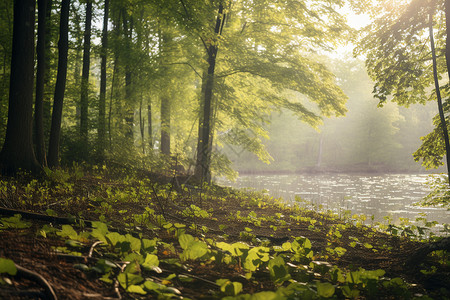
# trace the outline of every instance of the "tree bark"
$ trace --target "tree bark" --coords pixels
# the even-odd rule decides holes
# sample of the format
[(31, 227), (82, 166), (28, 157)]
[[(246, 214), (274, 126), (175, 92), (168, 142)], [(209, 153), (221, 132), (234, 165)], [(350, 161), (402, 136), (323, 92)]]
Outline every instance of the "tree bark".
[(97, 149), (100, 161), (104, 161), (104, 155), (106, 144), (106, 83), (107, 79), (106, 72), (107, 54), (108, 42), (108, 24), (109, 4), (109, 0), (105, 0), (104, 7), (103, 32), (102, 30), (102, 47), (100, 57), (101, 55), (101, 75), (100, 84), (99, 107), (98, 132), (98, 142)]
[(152, 132), (153, 134), (152, 123), (152, 114), (151, 101), (149, 98), (147, 108), (147, 114), (148, 122), (147, 120), (148, 126), (148, 136), (149, 152), (151, 152), (153, 148), (153, 139)]
[(141, 139), (142, 153), (144, 156), (145, 154), (145, 132), (145, 120), (142, 115), (143, 102), (143, 98), (142, 93), (140, 99), (139, 114), (140, 132)]
[[(211, 123), (213, 90), (215, 78), (214, 78), (217, 54), (218, 52), (218, 48), (215, 43), (210, 43), (207, 49), (207, 60), (208, 66), (206, 74), (206, 78), (203, 82), (204, 88), (202, 86), (203, 98), (203, 102), (201, 106), (203, 111), (200, 119), (199, 130), (199, 136), (197, 152), (197, 161), (195, 171), (195, 177), (203, 181), (210, 182), (211, 180), (210, 164), (212, 139), (211, 132)], [(223, 6), (220, 2), (216, 20), (215, 33), (218, 37), (221, 34), (223, 18)]]
[[(433, 73), (436, 93), (438, 105), (439, 114), (444, 138), (446, 155), (447, 165), (448, 180), (450, 185), (450, 145), (447, 125), (443, 109), (442, 99), (441, 98), (440, 89), (437, 70), (437, 61), (436, 57), (434, 40), (432, 14), (429, 15), (430, 21), (429, 31), (433, 65)], [(450, 57), (446, 53), (447, 65), (448, 66)], [(449, 47), (448, 41), (449, 40), (447, 36), (447, 47)]]
[[(48, 144), (51, 124), (51, 104), (54, 90), (53, 83), (52, 74), (52, 70), (51, 66), (53, 59), (53, 55), (51, 50), (52, 30), (51, 31), (52, 23), (52, 14), (53, 0), (47, 0), (46, 15), (45, 38), (45, 64), (46, 66), (44, 76), (44, 87), (43, 110), (43, 117), (44, 143), (47, 147)], [(45, 156), (47, 160), (47, 156), (45, 155)]]
[(46, 154), (44, 136), (44, 96), (44, 83), (46, 68), (46, 38), (47, 0), (38, 0), (38, 30), (37, 35), (38, 39), (37, 44), (37, 60), (36, 83), (35, 110), (34, 118), (35, 128), (34, 126), (35, 133), (36, 157), (41, 166), (47, 166), (46, 158)]
[[(125, 57), (125, 96), (127, 103), (127, 109), (125, 113), (125, 122), (127, 126), (125, 136), (131, 141), (131, 145), (133, 145), (134, 139), (133, 135), (134, 131), (134, 109), (132, 83), (132, 76), (131, 65), (129, 57)], [(123, 26), (125, 42), (125, 46), (127, 53), (125, 54), (130, 56), (132, 39), (133, 25), (132, 19), (124, 9), (123, 12)]]
[(83, 63), (81, 85), (80, 113), (80, 135), (82, 146), (82, 154), (81, 152), (82, 159), (87, 159), (88, 153), (88, 125), (89, 89), (90, 58), (91, 38), (92, 16), (92, 0), (87, 0), (86, 9), (86, 15), (84, 35), (83, 58)]
[[(171, 112), (170, 105), (170, 99), (167, 97), (162, 97), (161, 100), (161, 153), (166, 155), (170, 155), (171, 151), (170, 150), (170, 110)], [(161, 91), (164, 92), (166, 91)]]
[(13, 38), (12, 47), (9, 102), (7, 127), (5, 140), (0, 155), (0, 162), (2, 174), (14, 174), (20, 169), (35, 171), (39, 169), (38, 163), (35, 157), (32, 140), (33, 104), (34, 64), (34, 54), (35, 0), (15, 0), (14, 5)]
[(49, 144), (48, 163), (49, 167), (55, 167), (59, 166), (59, 149), (62, 114), (64, 95), (66, 83), (67, 69), (68, 41), (68, 36), (69, 28), (68, 24), (69, 20), (69, 12), (70, 0), (62, 0), (61, 4), (60, 27), (60, 33), (58, 45), (58, 68), (54, 96), (54, 100)]
[[(450, 80), (450, 0), (445, 0), (445, 7), (446, 29), (446, 45), (445, 56), (446, 58), (447, 72)], [(448, 143), (448, 132), (447, 134), (446, 151), (447, 162), (447, 166), (449, 181), (449, 185), (450, 183), (450, 159)], [(445, 128), (447, 129), (446, 125)]]

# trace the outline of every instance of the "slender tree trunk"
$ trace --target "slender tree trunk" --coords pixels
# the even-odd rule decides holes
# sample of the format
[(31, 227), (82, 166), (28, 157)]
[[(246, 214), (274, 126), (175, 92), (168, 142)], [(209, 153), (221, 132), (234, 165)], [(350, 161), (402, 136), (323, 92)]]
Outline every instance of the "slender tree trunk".
[(114, 93), (114, 89), (116, 76), (117, 70), (118, 59), (117, 56), (116, 56), (114, 64), (112, 80), (111, 85), (111, 89), (109, 105), (108, 116), (108, 131), (109, 145), (109, 149), (112, 150), (112, 125), (111, 127), (112, 119), (112, 105)]
[(153, 144), (152, 119), (152, 113), (151, 104), (151, 100), (149, 99), (147, 107), (148, 129), (148, 136), (149, 152), (151, 152), (153, 148)]
[[(71, 9), (74, 16), (74, 31), (76, 36), (75, 39), (76, 41), (74, 73), (73, 74), (76, 88), (81, 86), (81, 67), (82, 57), (83, 37), (81, 25), (82, 23), (81, 17), (78, 11), (73, 2), (72, 1)], [(80, 124), (80, 104), (78, 101), (76, 104), (76, 124), (79, 128)]]
[(34, 126), (35, 133), (36, 157), (41, 166), (46, 166), (46, 154), (44, 136), (44, 109), (43, 105), (44, 99), (44, 82), (46, 66), (46, 51), (45, 47), (46, 43), (46, 19), (47, 15), (46, 11), (47, 7), (47, 0), (38, 0), (38, 30), (37, 34), (38, 38), (37, 45), (37, 60), (36, 83), (35, 110), (34, 118), (35, 128)]
[[(431, 48), (433, 63), (433, 72), (436, 92), (439, 112), (444, 138), (446, 154), (447, 165), (448, 175), (449, 185), (450, 183), (450, 145), (447, 126), (443, 109), (442, 99), (441, 98), (440, 89), (437, 70), (437, 65), (435, 49), (433, 30), (433, 24), (432, 17), (431, 13), (429, 17), (430, 19), (430, 25), (429, 29)], [(447, 64), (450, 57), (446, 55), (447, 59)], [(447, 42), (449, 41), (447, 36)], [(447, 43), (447, 47), (449, 46)]]
[(167, 97), (162, 97), (161, 100), (161, 153), (166, 155), (170, 155), (171, 151), (170, 150), (170, 110), (171, 112), (170, 103), (170, 99)]
[(35, 157), (32, 140), (33, 104), (34, 62), (34, 52), (35, 0), (14, 1), (13, 41), (12, 48), (8, 118), (5, 141), (2, 149), (0, 153), (0, 162), (2, 174), (13, 174), (20, 169), (35, 171), (40, 167)]
[(107, 54), (108, 42), (108, 24), (109, 4), (109, 0), (105, 0), (102, 38), (101, 61), (101, 75), (100, 84), (99, 107), (98, 132), (98, 144), (97, 148), (100, 160), (103, 161), (104, 159), (104, 154), (106, 143), (106, 83), (107, 79), (106, 72)]
[(52, 20), (52, 14), (53, 0), (47, 0), (46, 15), (45, 38), (45, 64), (46, 66), (44, 76), (44, 87), (43, 110), (43, 125), (45, 145), (48, 145), (51, 123), (51, 102), (54, 90), (52, 85), (51, 66), (53, 60), (53, 56), (51, 48), (52, 32), (51, 28)]
[(66, 83), (67, 67), (68, 43), (68, 36), (69, 28), (68, 24), (69, 20), (69, 14), (70, 0), (62, 0), (61, 4), (60, 27), (60, 33), (58, 45), (58, 69), (54, 95), (54, 100), (49, 144), (48, 163), (49, 167), (57, 167), (59, 164), (59, 148), (63, 103)]
[[(130, 60), (128, 57), (125, 60), (125, 96), (127, 104), (127, 108), (125, 114), (125, 122), (127, 126), (126, 130), (125, 135), (130, 141), (134, 141), (133, 135), (134, 131), (134, 109), (132, 83), (132, 74)], [(130, 55), (131, 49), (132, 38), (133, 26), (132, 18), (123, 10), (123, 25), (125, 41), (125, 47), (127, 51), (126, 56)]]
[(145, 125), (145, 121), (142, 116), (143, 98), (141, 93), (140, 101), (139, 112), (139, 113), (140, 131), (142, 147), (142, 152), (145, 156), (145, 143), (144, 139)]
[(89, 84), (90, 62), (91, 35), (92, 15), (92, 0), (87, 0), (86, 9), (86, 17), (84, 35), (83, 63), (81, 86), (80, 113), (80, 135), (82, 146), (82, 151), (81, 155), (83, 159), (87, 159), (88, 155), (88, 118), (89, 96)]
[[(204, 86), (203, 93), (204, 91), (203, 100), (203, 105), (201, 105), (203, 112), (200, 119), (199, 130), (199, 137), (197, 153), (197, 161), (195, 171), (195, 176), (204, 181), (210, 182), (211, 178), (210, 168), (211, 148), (212, 143), (211, 130), (212, 103), (215, 71), (216, 60), (218, 49), (215, 43), (211, 43), (207, 48), (207, 53), (208, 57), (207, 59), (208, 65), (206, 78), (203, 82)], [(219, 5), (218, 14), (215, 27), (215, 33), (218, 37), (221, 34), (223, 18), (223, 6), (221, 2)]]

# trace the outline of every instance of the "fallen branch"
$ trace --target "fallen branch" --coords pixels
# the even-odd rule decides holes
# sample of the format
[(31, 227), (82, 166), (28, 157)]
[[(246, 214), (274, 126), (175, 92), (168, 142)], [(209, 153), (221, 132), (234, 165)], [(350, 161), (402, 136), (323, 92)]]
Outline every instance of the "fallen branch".
[(52, 216), (36, 213), (20, 210), (5, 208), (0, 206), (0, 215), (15, 216), (13, 215), (20, 214), (24, 218), (37, 220), (60, 224), (73, 224), (77, 223), (82, 222), (88, 227), (92, 227), (92, 221), (85, 220), (72, 217), (62, 217)]
[(32, 280), (36, 282), (43, 287), (47, 296), (46, 299), (53, 300), (57, 300), (57, 297), (52, 287), (46, 279), (39, 274), (33, 271), (27, 269), (19, 265), (15, 264), (17, 271), (16, 277), (17, 276), (18, 276)]

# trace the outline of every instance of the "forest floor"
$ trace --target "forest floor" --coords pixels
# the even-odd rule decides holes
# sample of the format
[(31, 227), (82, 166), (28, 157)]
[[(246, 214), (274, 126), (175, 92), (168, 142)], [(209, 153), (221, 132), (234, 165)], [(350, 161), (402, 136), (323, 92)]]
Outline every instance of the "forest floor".
[[(364, 216), (348, 216), (340, 218), (330, 213), (320, 213), (304, 209), (301, 204), (289, 206), (279, 200), (268, 198), (258, 193), (237, 191), (229, 188), (187, 185), (184, 177), (166, 177), (143, 173), (129, 174), (122, 170), (109, 171), (99, 170), (48, 171), (45, 179), (38, 180), (25, 176), (0, 179), (0, 232), (0, 299), (146, 299), (150, 298), (177, 299), (300, 299), (450, 299), (450, 259), (447, 252), (434, 252), (419, 262), (408, 262), (408, 258), (424, 244), (416, 226), (400, 227), (387, 224), (378, 228), (364, 226)], [(11, 259), (17, 268), (9, 265)]]

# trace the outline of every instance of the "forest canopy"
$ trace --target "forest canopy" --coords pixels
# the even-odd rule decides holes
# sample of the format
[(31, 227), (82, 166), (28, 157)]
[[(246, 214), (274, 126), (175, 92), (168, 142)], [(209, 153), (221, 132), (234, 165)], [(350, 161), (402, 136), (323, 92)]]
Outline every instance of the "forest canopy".
[[(360, 69), (338, 67), (349, 62), (336, 59), (336, 47), (350, 43), (358, 44), (354, 54), (364, 57), (369, 76), (374, 85), (373, 93), (382, 106), (388, 99), (406, 106), (415, 103), (423, 103), (434, 99), (431, 56), (427, 33), (430, 15), (435, 28), (438, 75), (445, 74), (445, 11), (443, 1), (326, 1), (175, 0), (161, 1), (62, 0), (18, 1), (1, 2), (0, 66), (2, 79), (0, 89), (0, 139), (3, 144), (0, 160), (3, 173), (15, 173), (19, 168), (33, 170), (81, 162), (96, 164), (109, 162), (154, 169), (181, 169), (209, 182), (212, 174), (233, 176), (236, 172), (231, 168), (230, 151), (252, 153), (263, 162), (270, 163), (273, 159), (267, 145), (270, 124), (279, 114), (291, 115), (315, 129), (320, 129), (326, 117), (343, 117), (347, 112), (346, 101), (358, 82)], [(437, 167), (445, 152), (437, 126), (414, 155), (417, 160), (422, 159), (427, 167)], [(363, 13), (371, 17), (372, 23), (358, 32), (347, 24), (346, 14)], [(371, 138), (375, 144), (412, 151), (410, 146), (375, 134)], [(387, 129), (382, 129), (383, 121), (373, 126), (379, 130), (393, 133), (398, 129), (402, 116), (392, 117)], [(302, 126), (291, 129), (305, 138), (309, 129)], [(442, 84), (443, 98), (447, 98), (448, 84)], [(358, 95), (353, 101), (373, 101)], [(364, 78), (364, 86), (371, 86), (370, 80)]]

